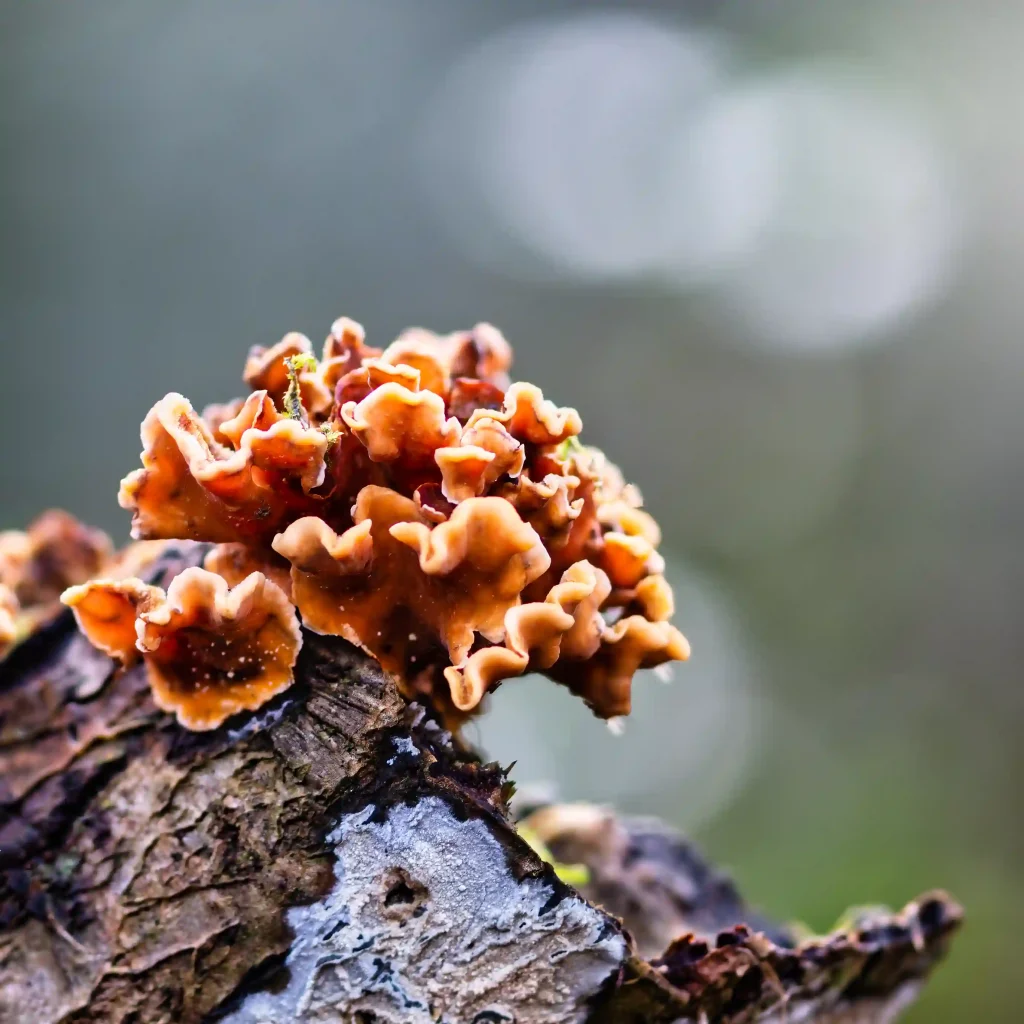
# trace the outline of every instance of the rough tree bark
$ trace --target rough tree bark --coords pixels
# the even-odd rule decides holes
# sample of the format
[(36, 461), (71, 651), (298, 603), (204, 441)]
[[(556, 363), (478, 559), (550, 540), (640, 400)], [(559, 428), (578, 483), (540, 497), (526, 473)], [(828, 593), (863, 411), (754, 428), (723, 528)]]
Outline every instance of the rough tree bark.
[[(293, 688), (268, 709), (209, 734), (186, 733), (153, 707), (142, 668), (122, 672), (85, 642), (66, 613), (15, 651), (0, 668), (0, 1016), (1, 1024), (358, 1022), (362, 1024), (609, 1022), (888, 1021), (911, 999), (960, 920), (956, 904), (937, 893), (896, 914), (862, 921), (849, 931), (795, 948), (788, 935), (753, 918), (729, 883), (707, 868), (681, 839), (657, 825), (604, 818), (559, 838), (557, 854), (589, 864), (592, 879), (584, 895), (564, 884), (515, 832), (505, 804), (510, 787), (498, 766), (483, 764), (403, 699), (374, 662), (341, 640), (307, 635)], [(169, 546), (152, 577), (163, 585), (186, 564), (196, 564), (201, 548), (188, 544)], [(642, 959), (675, 939), (660, 959)]]

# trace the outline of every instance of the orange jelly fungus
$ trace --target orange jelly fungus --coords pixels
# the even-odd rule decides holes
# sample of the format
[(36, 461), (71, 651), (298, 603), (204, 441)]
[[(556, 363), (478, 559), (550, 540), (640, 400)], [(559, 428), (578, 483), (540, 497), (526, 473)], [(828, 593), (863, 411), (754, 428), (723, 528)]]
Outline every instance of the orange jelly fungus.
[(133, 512), (133, 536), (141, 540), (186, 538), (215, 543), (202, 570), (186, 570), (163, 596), (136, 579), (89, 584), (66, 595), (90, 639), (119, 658), (145, 657), (158, 701), (191, 728), (209, 728), (240, 707), (254, 707), (288, 685), (300, 641), (291, 602), (310, 630), (344, 637), (379, 659), (409, 698), (428, 698), (453, 717), (470, 712), (503, 680), (536, 670), (572, 689), (602, 718), (628, 714), (634, 671), (689, 657), (688, 642), (669, 621), (674, 606), (657, 549), (661, 532), (642, 506), (639, 493), (600, 452), (577, 441), (583, 425), (575, 409), (556, 407), (533, 384), (508, 380), (513, 354), (502, 334), (488, 324), (444, 336), (413, 328), (383, 349), (367, 347), (361, 326), (343, 317), (334, 323), (318, 360), (304, 335), (288, 334), (276, 346), (251, 349), (243, 376), (252, 393), (198, 415), (185, 398), (173, 393), (158, 401), (142, 424), (142, 466), (121, 483), (120, 503)]
[(255, 710), (289, 686), (293, 680), (293, 669), (301, 644), (301, 633), (294, 607), (279, 587), (256, 571), (232, 588), (220, 575), (192, 566), (173, 579), (166, 593), (137, 579), (93, 581), (67, 590), (63, 599), (72, 609), (85, 636), (100, 649), (128, 665), (141, 657), (145, 661), (155, 703), (163, 710), (175, 713), (183, 726), (193, 730), (214, 729), (238, 711)]
[(112, 543), (103, 531), (84, 525), (67, 512), (55, 509), (43, 513), (24, 530), (0, 531), (0, 656), (16, 642), (47, 622), (60, 610), (59, 598), (64, 588), (87, 580), (110, 566), (113, 556)]

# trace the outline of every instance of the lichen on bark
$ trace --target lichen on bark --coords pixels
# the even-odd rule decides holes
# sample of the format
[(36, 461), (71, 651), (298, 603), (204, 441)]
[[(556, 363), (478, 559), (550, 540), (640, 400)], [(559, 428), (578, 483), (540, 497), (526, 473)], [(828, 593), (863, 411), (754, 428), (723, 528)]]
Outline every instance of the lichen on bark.
[(276, 1024), (297, 1019), (326, 1024), (359, 1013), (381, 1024), (426, 1024), (438, 1020), (496, 1022), (527, 1019), (538, 1024), (576, 1024), (586, 1019), (590, 997), (616, 975), (627, 954), (627, 939), (599, 909), (541, 877), (516, 879), (505, 851), (481, 819), (459, 820), (443, 800), (429, 795), (412, 806), (400, 804), (379, 813), (374, 806), (344, 817), (326, 839), (336, 852), (335, 885), (325, 899), (287, 914), (294, 939), (286, 964), (290, 977), (283, 991), (251, 995), (224, 1024)]

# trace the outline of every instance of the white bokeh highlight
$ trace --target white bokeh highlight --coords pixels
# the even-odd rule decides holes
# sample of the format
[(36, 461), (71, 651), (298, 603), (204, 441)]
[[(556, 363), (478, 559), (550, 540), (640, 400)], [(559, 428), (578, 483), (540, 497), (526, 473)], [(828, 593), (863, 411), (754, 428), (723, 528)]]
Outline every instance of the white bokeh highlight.
[[(685, 160), (679, 168), (666, 159), (669, 130), (686, 120), (716, 92), (725, 53), (721, 42), (708, 34), (682, 33), (669, 22), (638, 14), (606, 11), (531, 22), (492, 36), (455, 65), (431, 103), (421, 138), (429, 189), (445, 225), (472, 257), (520, 277), (556, 276), (573, 281), (600, 282), (641, 278), (667, 263), (696, 266), (717, 258), (719, 224), (703, 222), (706, 203), (676, 203), (680, 175), (702, 173)], [(707, 192), (716, 185), (702, 180), (694, 186)], [(735, 234), (734, 224), (720, 227)]]
[(714, 140), (723, 166), (745, 162), (759, 180), (754, 189), (763, 199), (764, 220), (747, 253), (719, 282), (718, 301), (738, 318), (751, 341), (773, 349), (804, 351), (842, 348), (877, 338), (934, 297), (946, 282), (959, 237), (960, 220), (952, 172), (941, 149), (898, 98), (867, 87), (862, 79), (837, 69), (808, 68), (740, 85), (711, 103), (692, 139), (693, 149), (703, 150), (707, 138)]
[(885, 338), (939, 293), (953, 265), (963, 221), (948, 155), (900, 92), (855, 69), (818, 64), (744, 76), (741, 56), (726, 38), (672, 20), (631, 12), (597, 11), (532, 21), (501, 31), (468, 50), (454, 65), (427, 106), (417, 147), (425, 184), (440, 222), (471, 260), (509, 277), (593, 286), (643, 283), (681, 293), (707, 287), (736, 341), (779, 353), (839, 350)]

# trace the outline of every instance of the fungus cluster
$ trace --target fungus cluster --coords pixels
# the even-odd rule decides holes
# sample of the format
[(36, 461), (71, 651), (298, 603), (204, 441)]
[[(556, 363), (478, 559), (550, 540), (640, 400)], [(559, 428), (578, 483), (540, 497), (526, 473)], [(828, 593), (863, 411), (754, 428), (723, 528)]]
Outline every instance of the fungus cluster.
[(60, 597), (65, 588), (85, 581), (110, 567), (114, 551), (109, 538), (101, 531), (84, 525), (68, 513), (58, 510), (51, 510), (41, 514), (25, 531), (15, 530), (0, 532), (0, 654), (44, 623), (60, 609)]
[(235, 711), (253, 708), (288, 685), (301, 642), (298, 619), (310, 630), (344, 637), (377, 658), (409, 698), (428, 699), (452, 720), (472, 711), (501, 681), (536, 669), (573, 690), (602, 718), (628, 714), (634, 671), (688, 657), (688, 642), (670, 623), (673, 593), (664, 578), (657, 523), (642, 509), (640, 495), (599, 452), (578, 442), (582, 422), (576, 410), (556, 407), (531, 383), (510, 383), (511, 348), (489, 324), (445, 336), (410, 329), (384, 350), (368, 347), (361, 326), (343, 317), (334, 324), (318, 360), (307, 337), (292, 333), (272, 348), (252, 348), (243, 371), (249, 396), (199, 412), (175, 392), (158, 401), (142, 423), (142, 466), (122, 481), (119, 502), (133, 513), (133, 536), (139, 540), (190, 539), (215, 544), (201, 569), (188, 570), (164, 592), (133, 579), (95, 580), (64, 595), (89, 639), (121, 660), (146, 659), (157, 702), (191, 728), (213, 728)]

